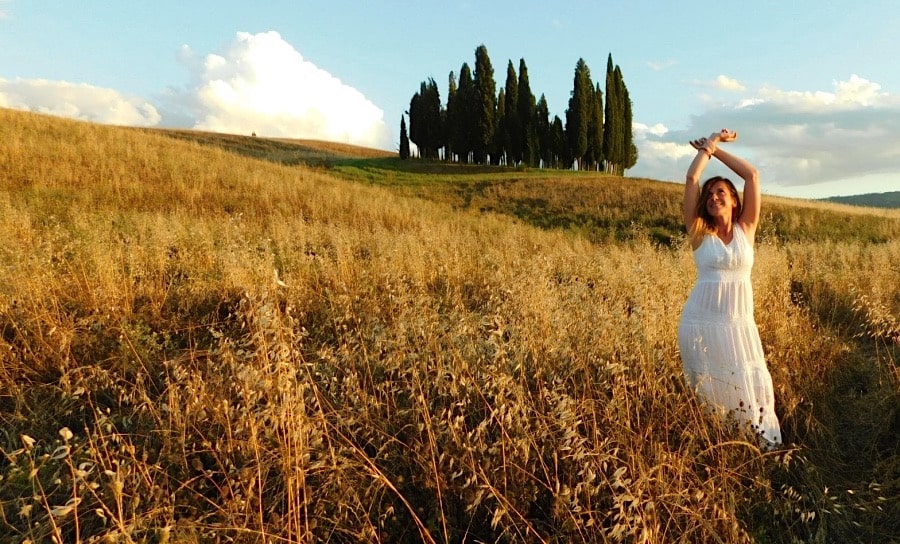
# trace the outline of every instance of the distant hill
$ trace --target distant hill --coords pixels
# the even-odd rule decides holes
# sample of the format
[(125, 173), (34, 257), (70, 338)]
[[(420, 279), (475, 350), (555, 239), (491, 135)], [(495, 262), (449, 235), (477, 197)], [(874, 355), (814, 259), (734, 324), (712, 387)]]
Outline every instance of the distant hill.
[(830, 197), (822, 200), (832, 202), (861, 206), (888, 208), (900, 208), (900, 191), (892, 191), (894, 192), (872, 193), (859, 195)]

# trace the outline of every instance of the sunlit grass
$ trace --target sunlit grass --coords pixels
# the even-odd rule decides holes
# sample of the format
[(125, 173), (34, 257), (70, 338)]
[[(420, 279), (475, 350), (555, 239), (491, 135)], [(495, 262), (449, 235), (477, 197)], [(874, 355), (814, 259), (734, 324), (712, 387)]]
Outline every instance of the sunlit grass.
[[(754, 278), (757, 314), (789, 450), (761, 453), (751, 437), (707, 415), (683, 384), (674, 327), (694, 276), (690, 253), (669, 221), (678, 215), (679, 187), (650, 181), (534, 172), (449, 170), (444, 166), (356, 162), (326, 170), (280, 164), (161, 133), (98, 126), (0, 110), (0, 510), (0, 531), (12, 541), (234, 542), (676, 542), (888, 541), (898, 535), (897, 413), (900, 219), (890, 214), (844, 213), (842, 207), (772, 202), (770, 228), (760, 239)], [(833, 241), (793, 236), (783, 225), (806, 226), (808, 217), (836, 225)]]

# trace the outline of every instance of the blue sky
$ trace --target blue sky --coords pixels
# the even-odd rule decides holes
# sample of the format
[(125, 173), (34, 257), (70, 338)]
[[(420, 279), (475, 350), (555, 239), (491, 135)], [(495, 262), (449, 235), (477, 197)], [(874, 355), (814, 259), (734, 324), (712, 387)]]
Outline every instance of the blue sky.
[(321, 138), (396, 150), (401, 116), (422, 81), (433, 76), (446, 100), (447, 77), (465, 62), (474, 68), (474, 50), (482, 43), (488, 48), (498, 88), (505, 82), (507, 62), (525, 58), (533, 93), (546, 95), (552, 115), (564, 116), (578, 58), (586, 60), (595, 82), (604, 80), (607, 55), (621, 68), (632, 99), (639, 162), (629, 175), (681, 182), (693, 152), (686, 141), (726, 127), (740, 133), (731, 150), (748, 158), (760, 169), (764, 192), (806, 198), (900, 190), (900, 75), (895, 58), (900, 52), (900, 9), (894, 0), (717, 2), (693, 3), (660, 1), (594, 2), (577, 0), (558, 5), (544, 1), (266, 1), (260, 2), (159, 0), (155, 2), (0, 0), (0, 105), (111, 124), (192, 128), (278, 137)]

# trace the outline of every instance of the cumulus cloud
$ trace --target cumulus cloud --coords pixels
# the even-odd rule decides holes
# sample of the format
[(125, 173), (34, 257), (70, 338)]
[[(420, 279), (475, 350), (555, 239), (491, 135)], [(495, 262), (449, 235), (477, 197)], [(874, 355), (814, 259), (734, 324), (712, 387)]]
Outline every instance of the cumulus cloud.
[(714, 80), (713, 85), (715, 88), (732, 91), (745, 91), (745, 86), (737, 80), (724, 75), (720, 75)]
[[(146, 99), (126, 96), (115, 90), (82, 83), (36, 79), (0, 80), (0, 106), (107, 124), (142, 126), (192, 127), (201, 130), (275, 137), (321, 139), (384, 149), (392, 149), (392, 133), (383, 121), (383, 112), (360, 92), (307, 60), (275, 31), (260, 34), (238, 33), (235, 38), (218, 52), (198, 56), (185, 45), (180, 52), (180, 59), (189, 68), (190, 82), (185, 88), (172, 89), (156, 98), (155, 104)], [(0, 19), (3, 12), (0, 0)]]
[(738, 80), (725, 75), (720, 75), (712, 80), (697, 80), (693, 81), (693, 85), (703, 88), (709, 88), (719, 90), (742, 92), (746, 90), (746, 86)]
[(183, 48), (181, 58), (191, 72), (191, 86), (176, 97), (190, 112), (195, 121), (194, 129), (275, 137), (323, 139), (385, 149), (392, 148), (391, 135), (383, 120), (383, 112), (360, 92), (307, 60), (276, 31), (255, 34), (241, 32), (220, 51), (197, 58), (187, 46)]
[(10, 81), (0, 78), (0, 107), (12, 108), (106, 124), (137, 126), (154, 126), (160, 121), (160, 114), (152, 104), (140, 98), (127, 97), (112, 89), (97, 87), (89, 84), (39, 79), (17, 79)]
[(852, 110), (870, 106), (876, 107), (881, 104), (890, 103), (892, 99), (888, 94), (880, 92), (882, 86), (853, 74), (848, 81), (840, 82), (834, 82), (834, 92), (817, 91), (813, 92), (789, 91), (783, 91), (766, 86), (760, 89), (753, 105), (765, 103), (776, 104), (804, 112), (815, 112), (825, 108), (835, 111)]
[(635, 138), (640, 154), (639, 162), (630, 174), (661, 179), (680, 179), (694, 153), (687, 141), (722, 127), (739, 130), (739, 141), (733, 145), (759, 168), (766, 181), (782, 187), (795, 187), (892, 173), (900, 180), (900, 133), (895, 128), (900, 125), (900, 96), (884, 92), (877, 83), (853, 74), (848, 80), (834, 82), (830, 91), (813, 90), (793, 91), (764, 86), (749, 96), (742, 96), (733, 102), (713, 107), (691, 118), (689, 125), (685, 130), (660, 132), (635, 130)]
[(639, 149), (639, 159), (637, 167), (629, 174), (640, 177), (648, 177), (656, 179), (669, 179), (674, 164), (695, 152), (690, 146), (685, 146), (680, 143), (667, 140), (666, 136), (670, 130), (660, 123), (650, 126), (636, 122), (632, 126), (633, 137)]

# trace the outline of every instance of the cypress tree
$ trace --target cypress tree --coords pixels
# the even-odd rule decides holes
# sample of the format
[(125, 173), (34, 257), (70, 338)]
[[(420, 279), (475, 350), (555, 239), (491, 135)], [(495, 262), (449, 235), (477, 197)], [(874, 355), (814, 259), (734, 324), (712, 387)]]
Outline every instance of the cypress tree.
[(459, 119), (457, 89), (457, 85), (454, 73), (451, 71), (448, 77), (448, 94), (444, 127), (444, 140), (446, 144), (446, 160), (452, 162), (459, 151), (455, 146), (457, 145), (456, 134), (459, 130)]
[(540, 141), (536, 124), (536, 107), (534, 95), (531, 91), (527, 67), (523, 57), (519, 65), (518, 96), (518, 121), (520, 125), (521, 141), (521, 160), (532, 166), (536, 166), (540, 158)]
[(424, 121), (422, 117), (420, 104), (421, 100), (420, 92), (416, 92), (410, 100), (409, 117), (409, 138), (417, 147), (421, 155), (423, 140), (422, 138)]
[(410, 105), (410, 138), (419, 148), (420, 157), (428, 159), (438, 158), (438, 151), (443, 145), (443, 115), (441, 110), (440, 97), (437, 86), (433, 79), (429, 77), (429, 80), (421, 83), (420, 90), (413, 98)]
[(496, 127), (496, 83), (494, 79), (494, 73), (486, 46), (482, 44), (477, 48), (475, 53), (476, 59), (475, 63), (474, 84), (477, 109), (475, 113), (476, 138), (474, 142), (474, 153), (475, 163), (486, 164), (494, 139)]
[(447, 141), (452, 153), (450, 159), (454, 154), (457, 160), (463, 163), (469, 163), (469, 155), (473, 149), (472, 139), (474, 131), (473, 110), (472, 104), (474, 92), (472, 80), (472, 74), (468, 64), (464, 63), (459, 71), (459, 87), (452, 72), (450, 72), (450, 88), (447, 100)]
[(432, 158), (439, 158), (439, 151), (445, 144), (445, 130), (444, 126), (445, 116), (440, 97), (440, 92), (438, 86), (433, 78), (429, 78), (427, 88), (427, 97), (429, 126), (431, 129), (429, 132), (429, 144), (431, 148)]
[(556, 168), (571, 168), (573, 161), (570, 152), (570, 148), (567, 141), (567, 137), (563, 123), (559, 116), (554, 116), (551, 131), (552, 136), (553, 162)]
[(545, 96), (542, 94), (536, 106), (536, 114), (535, 123), (539, 144), (539, 158), (543, 167), (550, 167), (552, 162), (553, 157), (551, 124), (549, 118), (549, 107)]
[(588, 147), (588, 125), (591, 112), (593, 108), (593, 86), (591, 82), (589, 67), (581, 57), (576, 64), (573, 89), (569, 102), (569, 107), (566, 112), (566, 132), (569, 148), (569, 153), (572, 160), (577, 160), (579, 164), (579, 169), (584, 168), (585, 157)]
[(633, 122), (632, 105), (628, 91), (620, 68), (617, 64), (615, 71), (619, 101), (621, 123), (620, 134), (621, 141), (619, 145), (621, 149), (621, 154), (618, 174), (624, 176), (626, 170), (634, 166), (637, 161), (637, 149), (633, 141)]
[(470, 155), (475, 148), (476, 132), (476, 96), (473, 77), (468, 64), (464, 63), (460, 70), (459, 85), (454, 102), (455, 121), (456, 125), (454, 135), (455, 147), (461, 161), (467, 164), (470, 160)]
[(504, 159), (508, 162), (510, 158), (507, 152), (507, 137), (505, 113), (506, 107), (506, 96), (505, 89), (501, 88), (498, 95), (496, 105), (496, 128), (493, 141), (489, 147), (491, 158), (491, 164), (497, 164), (502, 163)]
[(588, 148), (586, 154), (586, 162), (590, 165), (591, 169), (597, 169), (603, 160), (603, 133), (604, 123), (603, 121), (604, 113), (602, 97), (602, 93), (599, 83), (595, 86), (592, 96), (588, 126)]
[(608, 57), (606, 76), (606, 92), (605, 121), (603, 143), (603, 155), (606, 161), (606, 172), (615, 174), (616, 164), (619, 156), (618, 147), (619, 138), (618, 134), (621, 123), (619, 116), (619, 97), (617, 93), (618, 86), (616, 82), (616, 77), (612, 60), (610, 53)]
[(518, 108), (519, 90), (516, 73), (511, 59), (508, 63), (505, 87), (501, 92), (505, 95), (505, 102), (501, 107), (498, 102), (498, 111), (502, 112), (501, 123), (498, 124), (503, 134), (502, 140), (507, 157), (507, 164), (514, 165), (522, 160), (522, 140), (520, 121)]
[(407, 129), (405, 120), (405, 116), (401, 115), (400, 134), (400, 138), (399, 155), (402, 160), (408, 159), (410, 155), (410, 150), (409, 139), (407, 133)]
[(625, 170), (637, 163), (637, 150), (633, 143), (632, 114), (632, 106), (620, 67), (613, 64), (610, 54), (607, 62), (606, 94), (606, 114), (604, 136), (604, 154), (607, 164), (606, 171), (616, 175), (624, 175)]

